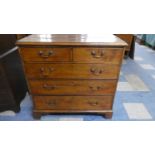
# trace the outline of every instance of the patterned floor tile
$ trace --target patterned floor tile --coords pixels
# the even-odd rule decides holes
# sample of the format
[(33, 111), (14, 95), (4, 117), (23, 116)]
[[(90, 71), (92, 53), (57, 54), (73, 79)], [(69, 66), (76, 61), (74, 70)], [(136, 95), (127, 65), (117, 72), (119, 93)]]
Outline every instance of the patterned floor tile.
[(137, 61), (143, 61), (143, 58), (142, 57), (136, 56), (134, 59)]
[(153, 76), (151, 77), (155, 79), (155, 75), (151, 75)]
[(40, 120), (43, 121), (59, 121), (59, 117), (52, 115), (45, 115), (47, 116), (42, 116)]
[(84, 119), (84, 115), (65, 115), (61, 114), (63, 115), (56, 114), (58, 115), (54, 115), (50, 114), (52, 115), (43, 115), (41, 118), (42, 121), (83, 121)]
[(131, 85), (127, 82), (118, 82), (117, 89), (117, 91), (133, 91), (133, 89)]
[(141, 45), (138, 47), (144, 50), (146, 50), (146, 46), (145, 45)]
[(143, 103), (123, 103), (123, 104), (128, 115), (129, 119), (141, 120), (152, 119), (151, 115), (150, 114), (146, 108)]
[(77, 117), (63, 117), (59, 118), (59, 121), (82, 121), (85, 120), (81, 117), (82, 118)]
[(136, 75), (132, 74), (127, 74), (129, 75), (125, 75), (125, 77), (134, 90), (135, 91), (149, 91), (149, 89), (145, 84), (141, 79), (139, 79), (141, 78)]
[(150, 64), (140, 64), (141, 67), (147, 70), (155, 70), (155, 67)]
[(155, 53), (153, 52), (155, 51), (150, 48), (146, 48), (146, 50), (145, 48), (146, 52), (153, 53)]

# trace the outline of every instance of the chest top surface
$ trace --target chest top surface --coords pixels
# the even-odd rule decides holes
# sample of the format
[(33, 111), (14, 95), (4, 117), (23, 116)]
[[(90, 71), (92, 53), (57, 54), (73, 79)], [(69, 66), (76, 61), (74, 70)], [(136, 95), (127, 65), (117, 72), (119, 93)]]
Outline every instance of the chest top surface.
[(112, 35), (98, 34), (33, 34), (17, 41), (17, 45), (19, 46), (28, 45), (56, 45), (63, 46), (117, 46), (121, 47), (123, 46), (127, 46), (127, 43), (122, 40), (119, 38), (111, 34)]

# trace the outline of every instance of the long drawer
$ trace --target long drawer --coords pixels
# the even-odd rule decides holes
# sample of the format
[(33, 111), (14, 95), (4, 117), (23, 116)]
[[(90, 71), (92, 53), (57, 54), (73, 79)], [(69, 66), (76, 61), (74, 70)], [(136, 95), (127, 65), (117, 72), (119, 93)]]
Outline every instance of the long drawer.
[(109, 110), (112, 108), (112, 104), (113, 98), (112, 96), (76, 96), (40, 96), (34, 96), (33, 98), (35, 102), (34, 101), (35, 107), (35, 109), (40, 110), (76, 110)]
[(122, 50), (124, 49), (120, 48), (74, 48), (73, 51), (73, 61), (77, 62), (92, 63), (98, 63), (115, 64), (120, 64), (121, 62), (121, 61), (123, 54)]
[(116, 86), (117, 80), (30, 80), (29, 83), (31, 91), (32, 94), (39, 95), (101, 95), (114, 94)]
[(25, 70), (28, 78), (36, 78), (34, 79), (43, 78), (58, 78), (83, 79), (116, 79), (118, 76), (119, 70), (119, 66), (117, 65), (113, 65), (95, 64), (45, 64), (41, 63), (39, 64), (25, 64)]
[(20, 51), (22, 57), (24, 61), (33, 62), (52, 62), (50, 61), (56, 62), (63, 61), (61, 62), (70, 61), (71, 59), (71, 54), (72, 48), (21, 48)]

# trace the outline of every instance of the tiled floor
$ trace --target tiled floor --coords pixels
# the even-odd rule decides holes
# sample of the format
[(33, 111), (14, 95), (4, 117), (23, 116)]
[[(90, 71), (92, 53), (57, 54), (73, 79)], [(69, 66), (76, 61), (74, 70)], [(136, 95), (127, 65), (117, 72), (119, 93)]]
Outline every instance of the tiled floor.
[[(55, 121), (80, 121), (84, 120), (86, 121), (119, 120), (155, 120), (155, 51), (144, 46), (136, 44), (135, 53), (135, 57), (134, 61), (130, 59), (124, 60), (123, 63), (118, 84), (117, 91), (114, 102), (113, 111), (113, 119), (105, 119), (101, 116), (91, 115), (50, 115), (42, 116), (40, 120), (46, 121), (50, 120)], [(11, 111), (7, 111), (0, 113), (0, 120), (24, 120), (22, 121), (30, 120), (34, 120), (31, 113), (32, 109), (32, 103), (29, 95), (27, 94), (25, 98), (21, 104), (21, 109), (20, 113), (15, 114), (15, 113)]]

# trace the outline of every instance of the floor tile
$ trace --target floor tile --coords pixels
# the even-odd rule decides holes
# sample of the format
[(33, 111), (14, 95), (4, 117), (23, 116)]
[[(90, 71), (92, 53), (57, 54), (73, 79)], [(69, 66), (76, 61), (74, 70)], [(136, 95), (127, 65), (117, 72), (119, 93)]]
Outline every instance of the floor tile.
[(149, 89), (140, 78), (141, 77), (136, 76), (138, 75), (132, 74), (127, 74), (129, 75), (125, 75), (125, 77), (134, 90), (135, 91), (149, 91)]
[(137, 55), (134, 59), (134, 60), (139, 61), (143, 61), (143, 58), (138, 56)]
[(60, 120), (58, 121), (83, 121), (84, 119), (83, 118), (73, 117), (62, 117), (58, 119)]
[(153, 52), (155, 51), (150, 48), (146, 48), (146, 50), (145, 48), (146, 52), (153, 53), (155, 53)]
[(40, 120), (43, 121), (59, 121), (59, 117), (58, 117), (51, 115), (45, 115), (47, 116), (42, 116)]
[(127, 82), (118, 82), (117, 89), (117, 91), (133, 91), (133, 89), (131, 85)]
[(148, 119), (152, 119), (152, 118), (150, 114), (146, 108), (143, 103), (123, 103), (123, 104), (128, 115), (129, 119), (134, 119), (141, 120)]
[(153, 76), (151, 77), (155, 79), (155, 75), (151, 75)]
[(147, 70), (155, 70), (155, 67), (150, 64), (140, 64), (141, 67)]

